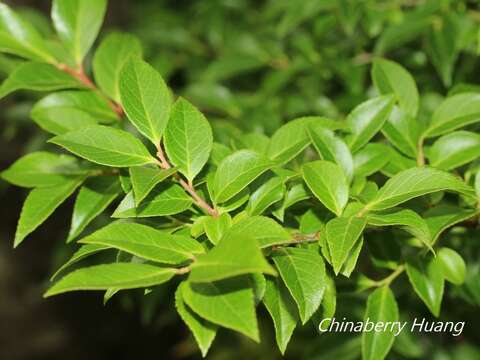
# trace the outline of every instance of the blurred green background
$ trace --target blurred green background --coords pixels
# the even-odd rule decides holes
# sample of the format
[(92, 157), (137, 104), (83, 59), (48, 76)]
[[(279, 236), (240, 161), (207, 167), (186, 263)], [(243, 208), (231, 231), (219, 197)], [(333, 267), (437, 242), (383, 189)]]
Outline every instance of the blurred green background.
[[(206, 113), (213, 122), (216, 138), (228, 143), (230, 136), (240, 129), (269, 135), (284, 122), (298, 116), (315, 114), (339, 118), (371, 94), (370, 65), (374, 56), (384, 56), (400, 63), (413, 74), (423, 95), (421, 116), (426, 118), (446, 94), (467, 88), (478, 90), (480, 67), (478, 62), (480, 11), (479, 1), (424, 0), (205, 0), (199, 1), (111, 0), (100, 39), (113, 30), (132, 32), (142, 40), (145, 56), (164, 76), (175, 93), (185, 96)], [(0, 359), (197, 359), (199, 355), (189, 332), (174, 311), (172, 285), (161, 287), (148, 297), (134, 291), (116, 296), (104, 308), (101, 293), (77, 293), (44, 300), (42, 294), (50, 274), (73, 250), (64, 244), (69, 224), (72, 202), (65, 204), (27, 241), (14, 251), (12, 245), (16, 222), (26, 192), (0, 181), (1, 210), (0, 243)], [(480, 337), (476, 328), (480, 320), (479, 306), (471, 306), (453, 293), (445, 299), (441, 318), (467, 322), (464, 334), (457, 338), (442, 334), (398, 338), (390, 359), (480, 359)], [(47, 137), (29, 118), (29, 109), (42, 94), (23, 92), (0, 101), (0, 169), (5, 168), (24, 153), (49, 147), (44, 143)], [(360, 339), (349, 335), (343, 337), (319, 336), (311, 324), (295, 331), (286, 354), (286, 359), (358, 359)], [(221, 331), (208, 356), (212, 359), (278, 359), (280, 355), (275, 346), (272, 325), (264, 309), (259, 308), (262, 344), (256, 344), (229, 331)], [(47, 35), (52, 32), (48, 19), (50, 0), (23, 1), (6, 1)], [(337, 317), (341, 317), (342, 308), (362, 312), (365, 296), (350, 295), (342, 294)], [(400, 293), (399, 305), (420, 316), (430, 317), (421, 304), (404, 304)], [(3, 78), (16, 66), (16, 60), (1, 56), (0, 73)], [(477, 284), (480, 277), (478, 268), (475, 273)], [(478, 255), (479, 245), (473, 249)]]

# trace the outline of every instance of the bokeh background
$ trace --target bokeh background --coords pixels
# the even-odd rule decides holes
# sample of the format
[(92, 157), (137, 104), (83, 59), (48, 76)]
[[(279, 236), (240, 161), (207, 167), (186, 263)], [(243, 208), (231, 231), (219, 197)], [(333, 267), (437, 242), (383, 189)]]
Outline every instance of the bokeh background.
[[(201, 0), (111, 0), (100, 39), (109, 32), (116, 30), (132, 32), (142, 40), (145, 56), (163, 75), (177, 94), (182, 94), (202, 109), (215, 124), (216, 137), (225, 141), (238, 128), (270, 134), (283, 122), (298, 116), (316, 114), (341, 118), (358, 103), (366, 99), (372, 90), (369, 74), (371, 60), (379, 54), (403, 64), (414, 76), (423, 95), (421, 117), (427, 118), (444, 95), (467, 88), (478, 90), (480, 68), (478, 59), (480, 12), (479, 1), (431, 0)], [(75, 293), (44, 300), (42, 294), (54, 269), (74, 250), (65, 244), (73, 201), (65, 204), (15, 251), (12, 246), (16, 223), (26, 192), (0, 181), (0, 359), (12, 360), (49, 359), (199, 359), (193, 339), (174, 311), (172, 285), (161, 287), (147, 297), (134, 291), (117, 295), (104, 307), (101, 293)], [(467, 299), (480, 300), (480, 264), (471, 277), (467, 296), (460, 291), (444, 300), (443, 311), (446, 319), (468, 321), (464, 334), (457, 338), (437, 334), (397, 340), (390, 359), (480, 359), (478, 327), (480, 323), (479, 308)], [(20, 156), (33, 150), (50, 148), (44, 143), (47, 137), (29, 118), (29, 110), (40, 94), (21, 92), (0, 101), (0, 169), (4, 169)], [(285, 359), (356, 359), (359, 355), (359, 338), (319, 336), (312, 324), (296, 330)], [(259, 308), (262, 341), (259, 345), (228, 331), (221, 331), (208, 356), (212, 359), (278, 359), (280, 355), (275, 347), (272, 325), (264, 309)], [(48, 20), (50, 0), (6, 1), (47, 35), (53, 33)], [(362, 309), (366, 298), (350, 295), (346, 291), (339, 305), (339, 316), (343, 307)], [(0, 75), (3, 79), (15, 67), (15, 60), (1, 56)], [(430, 317), (421, 304), (410, 305), (419, 316)]]

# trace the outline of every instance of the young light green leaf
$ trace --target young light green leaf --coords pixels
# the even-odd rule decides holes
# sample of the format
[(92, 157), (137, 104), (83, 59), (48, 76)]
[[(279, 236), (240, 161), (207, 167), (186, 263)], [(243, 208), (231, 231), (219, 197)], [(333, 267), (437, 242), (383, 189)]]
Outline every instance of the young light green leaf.
[(315, 148), (322, 159), (325, 160), (337, 163), (342, 169), (347, 179), (352, 180), (354, 166), (351, 153), (348, 147), (342, 139), (336, 136), (332, 131), (321, 126), (315, 126), (313, 122), (308, 128), (308, 133)]
[[(393, 294), (388, 286), (383, 286), (370, 294), (368, 298), (364, 319), (376, 323), (391, 323), (398, 322), (399, 318), (399, 314), (398, 307)], [(385, 359), (391, 348), (395, 339), (395, 330), (391, 327), (382, 331), (375, 331), (363, 332), (362, 337), (362, 360), (381, 360)]]
[(40, 128), (55, 135), (61, 135), (71, 131), (78, 130), (97, 124), (97, 120), (88, 113), (75, 108), (63, 107), (52, 107), (43, 109), (36, 106), (41, 103), (37, 103), (33, 108), (30, 114), (31, 117)]
[(356, 107), (348, 116), (346, 120), (351, 133), (346, 140), (353, 154), (366, 144), (383, 126), (388, 117), (389, 117), (394, 105), (394, 96), (381, 96), (367, 101)]
[(447, 98), (438, 106), (433, 114), (429, 125), (422, 136), (426, 137), (433, 137), (441, 135), (476, 122), (480, 121), (480, 94), (467, 92), (454, 95)]
[(91, 179), (81, 188), (76, 199), (73, 212), (69, 234), (67, 240), (69, 242), (75, 239), (87, 226), (92, 220), (105, 210), (108, 206), (122, 191), (118, 178), (114, 176), (99, 176)]
[(70, 132), (53, 138), (50, 142), (61, 146), (73, 153), (90, 161), (108, 166), (119, 167), (124, 167), (137, 166), (156, 162), (142, 143), (130, 133), (117, 129), (100, 125), (96, 125), (83, 129)]
[(1, 178), (15, 185), (25, 187), (45, 187), (52, 186), (63, 183), (66, 180), (77, 175), (86, 174), (88, 170), (79, 166), (77, 159), (67, 155), (61, 155), (45, 152), (34, 152), (24, 156), (18, 160), (7, 169), (0, 173)]
[(462, 257), (455, 251), (449, 248), (443, 247), (436, 253), (443, 271), (443, 274), (446, 280), (456, 285), (461, 285), (465, 281), (466, 271), (466, 265)]
[(166, 282), (172, 278), (176, 273), (176, 269), (164, 268), (146, 264), (121, 262), (123, 263), (116, 263), (97, 265), (73, 271), (61, 279), (50, 288), (43, 296), (48, 297), (71, 291), (86, 290), (107, 290), (113, 288), (120, 290), (148, 287), (158, 285)]
[(302, 170), (304, 180), (310, 189), (323, 205), (338, 216), (340, 216), (348, 201), (348, 196), (349, 190), (345, 176), (341, 168), (337, 165), (328, 161), (320, 160), (303, 165)]
[(286, 193), (283, 201), (272, 213), (276, 218), (283, 222), (285, 210), (291, 206), (303, 200), (305, 200), (311, 197), (311, 193), (307, 190), (307, 186), (303, 182), (298, 184), (293, 185)]
[(287, 123), (278, 129), (271, 138), (267, 151), (268, 157), (274, 161), (280, 163), (286, 163), (292, 159), (308, 146), (310, 140), (306, 131), (306, 126), (311, 119), (310, 117), (305, 117), (303, 118), (296, 119)]
[(259, 176), (270, 168), (273, 164), (268, 160), (253, 151), (247, 150), (240, 150), (225, 158), (218, 167), (213, 180), (213, 198), (216, 203), (222, 203), (232, 198)]
[(52, 11), (51, 17), (56, 30), (61, 39), (70, 51), (77, 64), (81, 64), (85, 56), (94, 42), (102, 24), (107, 5), (107, 0), (53, 0)]
[(451, 174), (437, 169), (426, 167), (417, 167), (402, 171), (397, 174), (386, 182), (384, 186), (380, 189), (376, 196), (371, 202), (367, 204), (366, 208), (370, 210), (381, 210), (390, 208), (416, 197), (439, 191), (448, 191), (457, 192), (469, 196), (474, 196), (473, 189), (458, 178)]
[(325, 265), (323, 259), (316, 248), (284, 248), (275, 252), (273, 256), (273, 260), (281, 277), (297, 305), (302, 324), (305, 324), (319, 307), (322, 299), (325, 287)]
[(188, 306), (197, 314), (208, 321), (239, 332), (258, 342), (259, 338), (253, 292), (247, 277), (237, 277), (230, 279), (208, 283), (198, 283), (186, 282), (182, 290), (183, 299)]
[(283, 198), (286, 188), (283, 180), (279, 177), (273, 177), (264, 183), (259, 187), (250, 195), (249, 202), (246, 208), (247, 211), (250, 216), (260, 215), (266, 210), (273, 204), (279, 201)]
[(41, 35), (33, 25), (23, 19), (6, 4), (0, 3), (0, 51), (20, 56), (33, 60), (38, 60), (51, 63), (56, 63), (55, 57), (50, 52), (46, 44)]
[(14, 247), (17, 247), (22, 241), (48, 218), (55, 210), (59, 206), (67, 199), (84, 180), (85, 176), (78, 176), (64, 181), (53, 186), (36, 188), (31, 191), (24, 202), (18, 223), (15, 236)]
[(297, 323), (297, 316), (295, 306), (286, 288), (281, 282), (279, 278), (275, 278), (267, 277), (266, 289), (263, 302), (273, 321), (275, 329), (275, 335), (277, 344), (283, 356)]
[(415, 158), (417, 157), (418, 145), (422, 129), (422, 123), (417, 118), (410, 115), (403, 110), (397, 107), (394, 107), (391, 114), (385, 123), (382, 129), (382, 132), (392, 145), (393, 145), (403, 153), (408, 156)]
[(215, 245), (219, 242), (226, 231), (230, 228), (232, 224), (232, 220), (230, 214), (224, 213), (217, 217), (210, 216), (205, 218), (203, 224), (205, 232), (207, 236), (211, 243)]
[(427, 306), (430, 311), (434, 316), (438, 317), (440, 313), (440, 309), (444, 290), (444, 277), (439, 258), (432, 257), (431, 259), (421, 261), (418, 259), (411, 260), (406, 263), (406, 269), (409, 280), (414, 289), (417, 294)]
[(181, 283), (175, 293), (175, 306), (179, 315), (191, 331), (201, 352), (203, 357), (206, 357), (209, 349), (215, 338), (218, 328), (215, 324), (211, 323), (194, 313), (185, 303), (183, 299), (183, 293), (182, 289), (185, 285), (185, 283)]
[(137, 208), (140, 204), (154, 188), (157, 185), (167, 178), (174, 174), (177, 170), (175, 168), (165, 169), (160, 169), (152, 167), (144, 167), (137, 166), (129, 168), (130, 179), (132, 184), (135, 201)]
[(410, 73), (402, 66), (392, 61), (378, 58), (374, 60), (371, 74), (374, 83), (379, 93), (383, 95), (394, 94), (403, 110), (414, 118), (417, 114), (419, 105), (419, 96), (417, 87), (415, 81)]
[(148, 260), (168, 264), (179, 264), (193, 259), (195, 255), (202, 254), (204, 251), (203, 247), (195, 240), (185, 236), (177, 235), (172, 235), (141, 224), (114, 222), (86, 237), (80, 240), (79, 243), (90, 244), (94, 244), (108, 246)]
[(379, 143), (369, 143), (363, 148), (354, 155), (353, 159), (354, 173), (356, 177), (366, 177), (371, 175), (377, 172), (385, 166), (390, 160), (390, 152), (391, 148), (383, 144)]
[(272, 219), (262, 216), (255, 216), (253, 217), (248, 217), (233, 224), (226, 232), (224, 236), (227, 237), (231, 237), (242, 236), (254, 238), (258, 243), (261, 248), (287, 243), (292, 241), (292, 237), (282, 226)]
[(54, 66), (49, 64), (37, 62), (25, 62), (17, 67), (0, 86), (0, 99), (15, 91), (20, 90), (47, 91), (52, 91), (75, 88), (82, 88), (83, 86), (79, 81), (70, 75), (58, 69)]
[(329, 221), (326, 226), (325, 230), (326, 240), (332, 264), (335, 274), (339, 273), (343, 265), (347, 259), (350, 252), (360, 237), (366, 225), (366, 219), (355, 217), (346, 217), (342, 218), (336, 218)]
[(221, 241), (211, 250), (206, 254), (198, 256), (197, 260), (191, 265), (191, 272), (189, 277), (189, 281), (196, 282), (210, 282), (245, 274), (254, 273), (264, 273), (272, 275), (277, 273), (265, 259), (257, 242), (254, 238), (242, 236), (233, 236), (229, 235), (223, 237)]
[(340, 273), (346, 277), (350, 277), (352, 273), (355, 269), (358, 259), (358, 258), (363, 248), (364, 238), (362, 235), (358, 241), (356, 241), (349, 254), (341, 269)]
[(472, 132), (464, 131), (456, 131), (443, 136), (436, 140), (428, 153), (428, 157), (431, 166), (445, 170), (451, 170), (470, 162), (480, 157), (480, 135)]
[(133, 192), (129, 192), (121, 202), (111, 217), (118, 218), (143, 217), (163, 216), (176, 214), (184, 211), (190, 208), (192, 204), (192, 198), (187, 195), (181, 186), (174, 184), (162, 184), (155, 188), (146, 198), (143, 203), (136, 207), (134, 199)]
[(93, 71), (95, 79), (101, 90), (116, 102), (120, 102), (120, 96), (119, 83), (120, 73), (123, 67), (130, 57), (141, 57), (142, 53), (142, 48), (140, 42), (135, 36), (124, 33), (114, 32), (105, 37), (96, 51), (93, 60)]
[(155, 145), (159, 146), (161, 138), (165, 130), (169, 118), (172, 101), (172, 96), (168, 88), (160, 74), (151, 66), (139, 58), (130, 58), (123, 67), (120, 74), (119, 83), (119, 88), (122, 105), (129, 119), (137, 129)]
[(89, 244), (82, 246), (72, 255), (68, 261), (64, 264), (51, 276), (50, 281), (52, 281), (64, 270), (68, 267), (80, 261), (85, 258), (104, 250), (110, 249), (109, 246), (93, 244)]
[(181, 98), (176, 101), (173, 107), (171, 113), (165, 132), (164, 144), (168, 156), (170, 160), (191, 183), (195, 177), (202, 169), (208, 160), (212, 148), (213, 138), (211, 127), (204, 115), (185, 99)]

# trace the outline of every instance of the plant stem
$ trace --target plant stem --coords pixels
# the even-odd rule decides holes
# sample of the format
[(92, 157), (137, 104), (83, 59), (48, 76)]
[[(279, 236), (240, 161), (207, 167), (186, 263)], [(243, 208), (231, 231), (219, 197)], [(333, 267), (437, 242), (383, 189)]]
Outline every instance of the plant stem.
[(405, 267), (404, 265), (400, 265), (397, 269), (388, 276), (385, 278), (381, 280), (376, 282), (376, 286), (379, 287), (386, 285), (390, 285), (393, 281), (396, 278), (405, 271)]
[[(205, 210), (209, 214), (214, 217), (218, 217), (219, 215), (218, 211), (212, 207), (202, 198), (199, 195), (196, 191), (193, 184), (187, 182), (183, 179), (177, 174), (173, 175), (175, 176), (179, 183), (189, 194), (193, 199), (197, 205), (199, 207)], [(163, 169), (169, 169), (172, 167), (165, 155), (165, 154), (160, 144), (157, 148), (157, 156), (159, 160), (159, 166)]]
[(417, 166), (424, 166), (425, 164), (425, 160), (423, 147), (424, 139), (422, 135), (419, 140), (417, 146), (417, 153), (418, 151), (417, 158)]

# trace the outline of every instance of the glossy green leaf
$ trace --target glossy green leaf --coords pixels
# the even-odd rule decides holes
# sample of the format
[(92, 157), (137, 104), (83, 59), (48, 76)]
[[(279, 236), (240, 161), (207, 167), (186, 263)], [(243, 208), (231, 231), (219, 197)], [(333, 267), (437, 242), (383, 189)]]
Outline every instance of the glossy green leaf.
[(140, 42), (136, 37), (129, 34), (114, 32), (105, 37), (96, 51), (93, 60), (93, 70), (96, 82), (102, 91), (115, 101), (120, 103), (120, 96), (119, 83), (120, 73), (123, 67), (130, 57), (140, 57), (142, 54), (142, 48)]
[(385, 166), (390, 160), (390, 148), (384, 144), (378, 143), (369, 143), (363, 148), (354, 155), (353, 160), (354, 172), (355, 176), (362, 177), (366, 177), (371, 175), (377, 172)]
[(222, 238), (220, 242), (211, 250), (207, 253), (198, 257), (196, 261), (191, 266), (191, 272), (189, 277), (189, 281), (196, 282), (210, 282), (250, 273), (264, 273), (272, 275), (277, 273), (265, 259), (257, 242), (254, 238), (242, 236), (232, 236), (231, 233)]
[(440, 261), (438, 258), (433, 257), (428, 260), (415, 259), (407, 262), (406, 269), (409, 280), (416, 293), (427, 306), (431, 313), (437, 318), (440, 314), (440, 310), (444, 288), (444, 280), (442, 268)]
[(416, 197), (439, 191), (448, 191), (457, 192), (469, 196), (473, 196), (473, 190), (458, 178), (452, 174), (432, 168), (426, 167), (418, 167), (405, 170), (397, 174), (386, 182), (384, 186), (380, 189), (376, 196), (366, 207), (371, 210), (380, 210), (390, 208)]
[(248, 281), (244, 276), (220, 281), (208, 283), (198, 283), (186, 282), (182, 290), (183, 297), (185, 302), (196, 314), (209, 321), (216, 324), (239, 332), (258, 342), (259, 336), (255, 308), (253, 292)]
[(186, 100), (182, 98), (177, 100), (172, 109), (169, 121), (165, 131), (164, 143), (167, 154), (170, 160), (191, 183), (207, 162), (212, 148), (213, 138), (211, 127), (207, 120), (202, 113)]
[(297, 305), (302, 324), (307, 322), (320, 305), (325, 288), (325, 266), (322, 258), (315, 248), (303, 249), (305, 248), (283, 248), (274, 253), (273, 260), (282, 279), (295, 301)]
[(97, 124), (97, 120), (88, 113), (75, 108), (63, 107), (39, 108), (41, 107), (34, 106), (30, 115), (40, 128), (55, 135), (61, 135), (71, 131), (78, 130)]
[(194, 259), (196, 255), (204, 253), (203, 247), (196, 241), (188, 237), (179, 235), (172, 235), (141, 224), (130, 223), (114, 222), (86, 237), (80, 240), (79, 243), (103, 245), (111, 247), (145, 259), (167, 264), (180, 264), (186, 261)]
[(205, 218), (204, 223), (204, 228), (208, 238), (214, 245), (218, 244), (222, 237), (225, 233), (232, 225), (232, 221), (231, 217), (228, 213), (224, 213), (216, 217), (210, 216)]
[(156, 162), (142, 143), (131, 134), (121, 130), (104, 126), (99, 125), (88, 127), (84, 129), (74, 131), (52, 138), (50, 142), (61, 146), (69, 151), (90, 161), (98, 163), (103, 165), (117, 167), (126, 167), (142, 165)]
[(85, 179), (84, 175), (63, 181), (53, 186), (36, 188), (31, 191), (24, 202), (18, 223), (15, 236), (14, 247), (16, 247), (31, 233), (47, 219), (75, 190)]
[(291, 160), (307, 147), (310, 142), (306, 129), (308, 122), (311, 118), (304, 118), (296, 119), (287, 123), (278, 129), (271, 138), (267, 151), (268, 157), (274, 161), (280, 163), (285, 163)]
[(140, 288), (158, 285), (168, 281), (175, 275), (176, 269), (164, 268), (146, 264), (134, 263), (113, 263), (93, 266), (76, 270), (68, 274), (53, 285), (43, 296), (48, 297), (66, 292), (82, 290), (106, 290), (113, 288), (118, 290)]
[(356, 267), (358, 259), (363, 248), (364, 241), (364, 237), (363, 236), (357, 241), (356, 241), (349, 254), (341, 269), (340, 273), (346, 277), (350, 277)]
[(338, 216), (343, 212), (343, 210), (347, 203), (349, 190), (345, 176), (341, 168), (332, 162), (322, 160), (305, 164), (302, 168), (303, 178), (310, 189), (323, 205)]
[(274, 324), (276, 341), (281, 353), (284, 354), (297, 323), (297, 316), (295, 306), (287, 290), (278, 278), (272, 278), (268, 277), (267, 279), (265, 295), (264, 294), (263, 302), (272, 319)]
[(466, 265), (462, 257), (455, 251), (449, 248), (443, 247), (437, 252), (437, 256), (445, 278), (450, 282), (457, 285), (461, 285), (465, 281), (466, 271)]
[(132, 58), (126, 62), (121, 71), (119, 81), (119, 88), (122, 105), (129, 119), (137, 129), (155, 145), (159, 146), (161, 138), (165, 130), (169, 119), (172, 100), (172, 96), (168, 88), (160, 74), (151, 66), (139, 58)]
[[(398, 307), (393, 294), (388, 286), (383, 286), (370, 294), (368, 298), (364, 319), (371, 321), (376, 324), (381, 323), (385, 324), (399, 322), (399, 314)], [(399, 330), (392, 327), (388, 327), (382, 331), (375, 331), (363, 332), (362, 337), (362, 359), (367, 360), (382, 360), (386, 358), (392, 346), (395, 339), (395, 333)]]
[(479, 210), (471, 209), (466, 209), (446, 204), (441, 204), (426, 211), (423, 216), (430, 230), (432, 238), (432, 244), (437, 241), (442, 232), (456, 224), (469, 219), (479, 214)]
[(431, 166), (445, 170), (450, 170), (470, 162), (480, 157), (480, 135), (472, 132), (462, 131), (456, 131), (443, 136), (436, 140), (430, 149), (428, 156)]
[(216, 203), (222, 203), (232, 198), (259, 176), (270, 168), (273, 164), (268, 160), (264, 158), (260, 155), (250, 150), (240, 150), (225, 158), (218, 167), (213, 180), (213, 197)]
[(142, 167), (137, 166), (129, 168), (130, 179), (132, 184), (136, 207), (140, 205), (140, 204), (155, 187), (157, 185), (172, 175), (176, 172), (176, 168), (166, 169), (164, 170), (152, 167)]
[(278, 177), (272, 177), (267, 181), (255, 190), (250, 196), (248, 204), (246, 209), (249, 215), (253, 216), (262, 214), (266, 210), (273, 204), (279, 201), (283, 198), (285, 191), (285, 185), (282, 179)]
[(80, 64), (90, 49), (96, 38), (102, 24), (107, 5), (107, 0), (54, 0), (52, 7), (52, 17), (53, 23), (58, 34), (71, 53), (77, 64)]
[(409, 72), (399, 64), (389, 60), (379, 58), (374, 60), (372, 71), (372, 78), (374, 83), (380, 94), (385, 95), (394, 94), (402, 109), (407, 113), (413, 117), (415, 117), (418, 111), (419, 103), (419, 96), (417, 87), (415, 81)]
[(70, 229), (68, 236), (67, 242), (74, 240), (86, 228), (88, 224), (106, 209), (117, 197), (121, 192), (121, 187), (118, 178), (114, 176), (99, 176), (101, 177), (96, 177), (86, 182), (79, 192), (75, 202)]
[(392, 112), (382, 128), (382, 132), (389, 141), (389, 142), (406, 155), (415, 158), (418, 152), (418, 145), (423, 125), (417, 118), (410, 115), (398, 107), (394, 107)]
[(351, 133), (346, 139), (353, 154), (366, 144), (383, 126), (390, 114), (393, 108), (394, 100), (393, 96), (382, 96), (367, 101), (356, 107), (348, 116), (346, 120)]
[(350, 252), (362, 234), (366, 224), (366, 220), (364, 218), (350, 217), (334, 218), (328, 222), (325, 229), (326, 240), (333, 268), (335, 273), (338, 274), (347, 259)]

